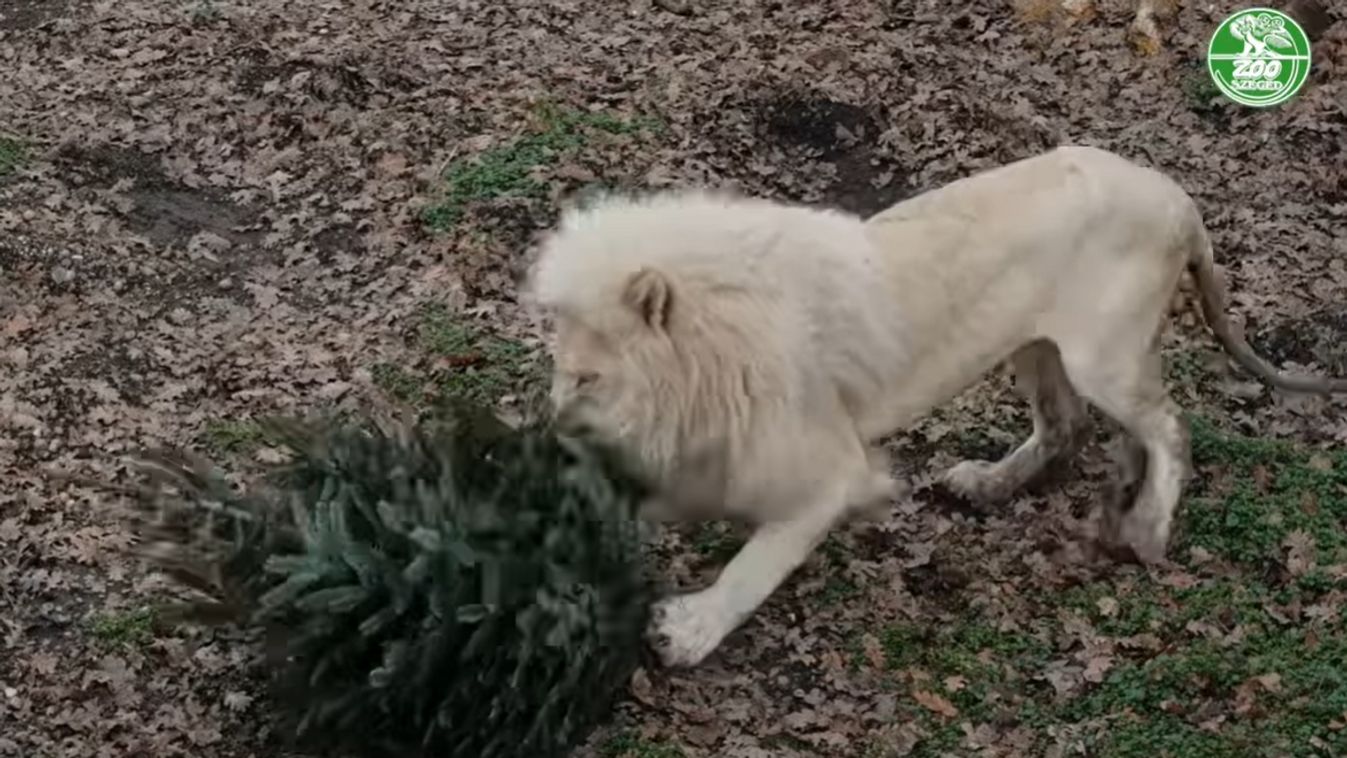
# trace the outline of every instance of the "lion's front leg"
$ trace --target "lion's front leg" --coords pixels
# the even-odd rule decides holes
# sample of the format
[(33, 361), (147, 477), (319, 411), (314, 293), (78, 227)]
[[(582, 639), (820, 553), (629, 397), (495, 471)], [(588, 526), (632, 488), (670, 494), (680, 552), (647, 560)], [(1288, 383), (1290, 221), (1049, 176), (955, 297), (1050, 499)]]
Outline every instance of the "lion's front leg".
[(845, 488), (840, 488), (791, 520), (767, 523), (759, 527), (748, 541), (725, 567), (713, 585), (703, 591), (666, 598), (656, 605), (651, 630), (652, 644), (666, 666), (695, 666), (716, 649), (725, 638), (751, 615), (792, 572), (801, 565), (846, 511)]

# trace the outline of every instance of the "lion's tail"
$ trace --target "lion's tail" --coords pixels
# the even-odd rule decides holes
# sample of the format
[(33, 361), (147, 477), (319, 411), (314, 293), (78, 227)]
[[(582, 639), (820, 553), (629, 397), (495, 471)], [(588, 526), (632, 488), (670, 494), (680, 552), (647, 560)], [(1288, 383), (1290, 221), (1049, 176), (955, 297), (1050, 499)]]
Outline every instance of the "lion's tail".
[(1202, 229), (1190, 250), (1188, 269), (1197, 287), (1205, 320), (1227, 352), (1242, 366), (1267, 384), (1287, 391), (1313, 393), (1347, 393), (1347, 379), (1315, 376), (1296, 376), (1280, 371), (1253, 350), (1239, 329), (1232, 324), (1226, 311), (1225, 290), (1216, 273), (1212, 246), (1208, 234)]

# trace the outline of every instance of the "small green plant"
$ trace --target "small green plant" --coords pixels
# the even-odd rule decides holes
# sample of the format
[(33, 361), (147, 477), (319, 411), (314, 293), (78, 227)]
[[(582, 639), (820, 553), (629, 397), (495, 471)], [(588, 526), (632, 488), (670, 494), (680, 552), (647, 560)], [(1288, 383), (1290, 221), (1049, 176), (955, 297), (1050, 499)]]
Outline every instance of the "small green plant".
[(913, 756), (939, 756), (956, 746), (963, 735), (959, 722), (963, 719), (984, 720), (990, 718), (994, 707), (1013, 693), (1034, 692), (1039, 688), (1031, 679), (1049, 657), (1050, 645), (1027, 632), (1002, 632), (969, 614), (951, 623), (932, 627), (900, 625), (887, 628), (879, 636), (887, 666), (893, 670), (919, 670), (930, 677), (927, 689), (948, 701), (960, 714), (959, 719), (943, 719), (911, 700), (903, 706), (907, 716), (922, 723), (929, 735), (914, 748)]
[(692, 540), (692, 547), (698, 554), (711, 561), (719, 563), (727, 561), (739, 550), (743, 543), (743, 539), (724, 523), (712, 522), (707, 522), (698, 526), (697, 530)]
[(376, 386), (401, 402), (415, 405), (422, 391), (423, 385), (422, 380), (399, 365), (388, 362), (382, 362), (374, 365), (370, 370), (372, 380)]
[(631, 731), (623, 731), (606, 740), (599, 752), (602, 758), (685, 758), (685, 753), (679, 746), (662, 741), (646, 739)]
[(1181, 84), (1189, 108), (1198, 113), (1207, 113), (1215, 111), (1219, 108), (1221, 93), (1203, 65), (1199, 68), (1191, 68), (1182, 75)]
[(1347, 521), (1347, 451), (1314, 451), (1287, 441), (1256, 438), (1225, 432), (1198, 416), (1190, 419), (1193, 460), (1199, 470), (1209, 474), (1187, 499), (1181, 518), (1184, 547), (1197, 546), (1246, 565), (1281, 559), (1284, 541), (1294, 531), (1313, 544), (1306, 548), (1321, 565), (1347, 559), (1347, 533), (1340, 526)]
[(262, 425), (252, 419), (215, 419), (207, 422), (203, 434), (204, 441), (207, 448), (216, 454), (231, 453), (250, 453), (266, 443), (267, 437)]
[(820, 600), (824, 606), (832, 606), (846, 601), (858, 595), (861, 589), (845, 573), (849, 561), (850, 549), (835, 533), (827, 536), (818, 549), (827, 561), (827, 574), (820, 595)]
[(492, 402), (529, 381), (540, 378), (530, 372), (528, 364), (529, 351), (523, 344), (485, 332), (439, 305), (428, 305), (421, 310), (417, 343), (422, 350), (440, 359), (442, 366), (436, 382), (442, 396), (453, 399), (464, 399), (477, 403)]
[[(1060, 710), (1060, 718), (1080, 722), (1111, 723), (1110, 727), (1086, 736), (1085, 746), (1091, 754), (1136, 758), (1164, 755), (1216, 758), (1225, 756), (1340, 755), (1347, 747), (1347, 735), (1329, 726), (1347, 711), (1347, 682), (1341, 674), (1347, 655), (1341, 632), (1315, 631), (1316, 644), (1307, 644), (1309, 630), (1283, 626), (1261, 612), (1236, 643), (1224, 643), (1206, 638), (1186, 639), (1180, 634), (1167, 638), (1176, 641), (1154, 657), (1122, 661), (1100, 684)], [(1200, 720), (1189, 718), (1206, 704), (1212, 714), (1222, 711), (1209, 705), (1226, 699), (1260, 705), (1245, 716), (1221, 725), (1219, 729), (1203, 729)], [(1300, 748), (1317, 742), (1325, 748), (1323, 753), (1300, 753)]]
[(490, 333), (439, 304), (428, 304), (418, 310), (412, 343), (416, 349), (431, 361), (430, 370), (418, 373), (391, 362), (376, 363), (370, 370), (374, 383), (394, 398), (415, 408), (426, 410), (438, 404), (466, 401), (476, 404), (490, 404), (513, 392), (522, 392), (541, 381), (541, 363), (531, 360), (531, 352), (524, 344)]
[(91, 635), (102, 643), (112, 646), (134, 648), (148, 644), (154, 637), (155, 612), (150, 607), (131, 610), (112, 612), (96, 616), (89, 621), (88, 630)]
[(1262, 606), (1271, 599), (1265, 586), (1225, 579), (1215, 580), (1185, 589), (1169, 590), (1150, 583), (1142, 583), (1119, 590), (1118, 586), (1100, 582), (1080, 586), (1063, 594), (1061, 603), (1093, 621), (1100, 632), (1115, 637), (1128, 637), (1148, 633), (1164, 635), (1181, 635), (1190, 623), (1221, 615), (1232, 621), (1244, 622), (1262, 618)]
[(1205, 363), (1205, 357), (1202, 351), (1189, 349), (1169, 351), (1165, 353), (1163, 362), (1166, 381), (1171, 384), (1187, 387), (1195, 387), (1204, 382), (1211, 373)]
[(215, 20), (221, 17), (221, 13), (214, 0), (194, 0), (189, 9), (189, 17), (193, 24), (205, 24)]
[(833, 606), (847, 601), (858, 595), (860, 591), (854, 582), (847, 578), (839, 575), (832, 575), (825, 580), (820, 599), (824, 606)]
[(433, 230), (448, 231), (459, 222), (470, 203), (505, 197), (537, 198), (545, 193), (546, 187), (532, 176), (536, 168), (554, 163), (562, 156), (583, 147), (594, 132), (628, 134), (651, 128), (659, 123), (647, 118), (621, 119), (607, 113), (586, 113), (545, 104), (537, 110), (541, 129), (520, 137), (508, 144), (488, 150), (477, 156), (456, 160), (447, 167), (444, 177), (446, 186), (439, 200), (423, 210), (423, 222)]
[(0, 134), (0, 178), (13, 174), (25, 165), (28, 159), (28, 147), (26, 142), (17, 138)]
[(998, 460), (1018, 444), (1018, 440), (1028, 436), (1029, 430), (1009, 429), (997, 429), (995, 434), (989, 434), (987, 429), (972, 427), (959, 427), (950, 437), (953, 442), (953, 452), (961, 459), (984, 460)]

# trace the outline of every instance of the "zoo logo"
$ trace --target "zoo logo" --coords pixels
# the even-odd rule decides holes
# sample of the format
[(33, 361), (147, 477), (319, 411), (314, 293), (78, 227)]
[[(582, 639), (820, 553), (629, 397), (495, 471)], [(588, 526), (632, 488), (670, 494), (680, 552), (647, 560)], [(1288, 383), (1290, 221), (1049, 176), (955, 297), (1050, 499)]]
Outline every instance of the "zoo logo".
[(1311, 61), (1309, 39), (1295, 19), (1280, 11), (1267, 8), (1252, 8), (1234, 13), (1222, 22), (1211, 37), (1207, 57), (1208, 70), (1217, 88), (1234, 102), (1253, 107), (1266, 107), (1280, 104), (1294, 96), (1307, 79)]

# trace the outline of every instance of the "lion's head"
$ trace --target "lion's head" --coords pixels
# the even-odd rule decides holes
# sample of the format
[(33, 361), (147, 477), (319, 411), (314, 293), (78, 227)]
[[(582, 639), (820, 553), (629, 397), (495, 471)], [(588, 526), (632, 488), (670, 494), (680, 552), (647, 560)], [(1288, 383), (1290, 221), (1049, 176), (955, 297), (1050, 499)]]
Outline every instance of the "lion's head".
[(752, 229), (740, 236), (735, 214), (750, 200), (729, 204), (721, 194), (681, 193), (642, 199), (613, 199), (565, 214), (558, 230), (546, 240), (530, 275), (526, 291), (554, 322), (552, 401), (557, 416), (567, 425), (585, 426), (630, 448), (659, 477), (709, 445), (724, 445), (750, 421), (750, 393), (771, 386), (763, 375), (773, 369), (772, 342), (764, 325), (771, 315), (751, 281)]
[(665, 274), (645, 268), (629, 275), (615, 303), (584, 310), (561, 305), (555, 308), (554, 367), (550, 397), (555, 411), (564, 425), (587, 426), (622, 440), (637, 432), (652, 399), (670, 400), (675, 390), (670, 374), (678, 369), (671, 336), (675, 291)]

